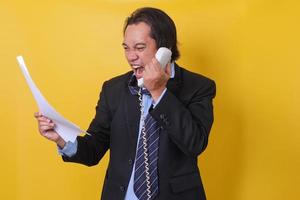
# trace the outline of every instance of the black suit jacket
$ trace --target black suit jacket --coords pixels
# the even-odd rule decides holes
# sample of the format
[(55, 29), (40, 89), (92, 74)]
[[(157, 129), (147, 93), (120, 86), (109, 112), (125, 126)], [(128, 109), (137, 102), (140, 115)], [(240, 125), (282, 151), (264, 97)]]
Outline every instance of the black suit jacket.
[[(201, 75), (190, 72), (180, 67), (175, 64), (175, 77), (167, 82), (167, 91), (159, 103), (150, 113), (160, 125), (161, 129), (160, 133), (159, 148), (158, 170), (159, 176), (159, 193), (156, 199), (163, 200), (202, 200), (206, 199), (205, 194), (197, 164), (197, 156), (204, 151), (207, 145), (209, 133), (213, 122), (213, 109), (212, 100), (215, 95), (215, 82)], [(139, 125), (140, 111), (138, 96), (132, 95), (128, 88), (128, 82), (133, 72), (129, 72), (114, 78), (104, 83), (96, 109), (96, 113), (95, 117), (91, 123), (88, 132), (93, 136), (78, 137), (78, 149), (76, 154), (71, 157), (67, 157), (63, 156), (64, 161), (75, 162), (90, 166), (97, 164), (109, 148), (110, 150), (110, 158), (102, 193), (102, 200), (122, 200), (124, 199), (132, 170), (135, 157)]]

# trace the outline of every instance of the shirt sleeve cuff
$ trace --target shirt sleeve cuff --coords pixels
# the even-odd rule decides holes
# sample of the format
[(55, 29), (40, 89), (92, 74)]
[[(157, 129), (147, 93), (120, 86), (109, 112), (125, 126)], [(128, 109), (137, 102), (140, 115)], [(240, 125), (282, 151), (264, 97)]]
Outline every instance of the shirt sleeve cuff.
[(164, 95), (167, 90), (167, 89), (166, 87), (156, 102), (153, 101), (152, 105), (153, 103), (153, 108), (155, 108), (159, 103), (161, 99)]
[(73, 143), (69, 141), (66, 144), (62, 150), (60, 147), (57, 147), (58, 151), (58, 154), (64, 156), (71, 157), (76, 154), (77, 150), (78, 143), (76, 139), (74, 143)]

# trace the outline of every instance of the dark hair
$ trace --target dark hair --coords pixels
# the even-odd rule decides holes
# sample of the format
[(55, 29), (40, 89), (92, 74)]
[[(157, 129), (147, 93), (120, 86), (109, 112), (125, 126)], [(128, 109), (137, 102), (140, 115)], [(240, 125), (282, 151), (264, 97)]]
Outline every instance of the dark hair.
[(172, 55), (171, 60), (174, 61), (178, 59), (180, 55), (179, 51), (177, 47), (177, 36), (175, 23), (173, 21), (165, 12), (159, 9), (148, 7), (143, 7), (145, 8), (140, 8), (136, 10), (126, 19), (123, 31), (123, 34), (125, 34), (125, 31), (128, 25), (137, 24), (141, 22), (143, 22), (150, 26), (151, 30), (150, 37), (151, 37), (155, 40), (157, 47), (157, 48), (162, 47), (166, 47), (171, 49), (172, 53)]

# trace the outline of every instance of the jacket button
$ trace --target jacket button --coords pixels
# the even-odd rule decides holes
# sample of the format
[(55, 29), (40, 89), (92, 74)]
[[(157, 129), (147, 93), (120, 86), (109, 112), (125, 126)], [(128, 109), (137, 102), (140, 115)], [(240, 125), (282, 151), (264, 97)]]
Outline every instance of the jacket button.
[(125, 191), (125, 187), (124, 186), (120, 186), (120, 191), (124, 192)]
[(167, 127), (168, 126), (170, 125), (170, 122), (167, 120), (164, 121)]
[(133, 160), (131, 159), (128, 160), (129, 165), (132, 165), (133, 164)]

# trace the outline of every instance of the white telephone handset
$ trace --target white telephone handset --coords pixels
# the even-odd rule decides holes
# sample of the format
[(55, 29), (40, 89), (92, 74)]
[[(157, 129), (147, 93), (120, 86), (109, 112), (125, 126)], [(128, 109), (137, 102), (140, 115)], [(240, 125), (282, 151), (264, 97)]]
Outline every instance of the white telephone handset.
[[(158, 61), (163, 69), (165, 69), (165, 68), (169, 61), (170, 63), (172, 53), (168, 48), (164, 47), (160, 47), (157, 52), (156, 51), (155, 57)], [(136, 81), (138, 81), (138, 85), (139, 87), (143, 87), (144, 84), (143, 79), (144, 78), (141, 78)]]

